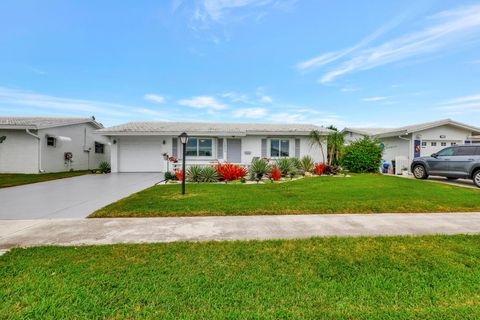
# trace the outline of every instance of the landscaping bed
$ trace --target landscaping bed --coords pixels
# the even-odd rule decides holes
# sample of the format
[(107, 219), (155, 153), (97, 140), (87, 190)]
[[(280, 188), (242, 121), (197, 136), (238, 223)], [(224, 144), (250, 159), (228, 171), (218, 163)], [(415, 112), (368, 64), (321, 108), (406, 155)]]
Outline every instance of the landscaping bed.
[(188, 183), (186, 195), (180, 195), (180, 185), (170, 185), (154, 186), (109, 205), (93, 213), (90, 217), (134, 217), (242, 215), (293, 214), (350, 213), (440, 212), (465, 212), (480, 211), (479, 190), (462, 188), (448, 185), (428, 183), (416, 180), (403, 179), (375, 174), (355, 174), (348, 178), (341, 176), (330, 176), (309, 177), (286, 183), (243, 184), (239, 183), (231, 184)]
[(480, 236), (461, 236), (446, 236), (351, 238), (320, 238), (300, 240), (216, 242), (69, 247), (41, 247), (26, 249), (17, 248), (0, 257), (0, 318), (85, 319), (103, 318), (118, 319), (243, 319), (251, 318), (272, 319), (474, 319), (480, 318)]
[(66, 178), (78, 176), (92, 173), (92, 170), (81, 170), (77, 171), (73, 171), (50, 173), (28, 174), (0, 174), (0, 188), (10, 187), (15, 186), (28, 184), (47, 181)]

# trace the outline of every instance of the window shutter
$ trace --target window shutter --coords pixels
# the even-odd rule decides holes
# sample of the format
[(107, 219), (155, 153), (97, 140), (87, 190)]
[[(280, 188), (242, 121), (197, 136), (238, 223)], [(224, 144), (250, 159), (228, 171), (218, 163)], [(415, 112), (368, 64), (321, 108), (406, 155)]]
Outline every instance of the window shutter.
[(261, 139), (261, 156), (262, 158), (266, 158), (267, 156), (267, 139)]
[(174, 157), (178, 157), (178, 138), (172, 138), (172, 156)]
[(223, 159), (223, 138), (219, 138), (217, 141), (217, 158), (219, 159)]
[(295, 139), (295, 156), (296, 158), (300, 158), (300, 139)]

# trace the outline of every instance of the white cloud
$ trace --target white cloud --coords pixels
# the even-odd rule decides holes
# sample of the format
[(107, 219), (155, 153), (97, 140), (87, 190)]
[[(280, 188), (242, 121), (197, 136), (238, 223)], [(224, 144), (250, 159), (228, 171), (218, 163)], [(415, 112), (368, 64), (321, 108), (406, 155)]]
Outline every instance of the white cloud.
[(342, 59), (341, 63), (323, 75), (319, 81), (323, 83), (330, 82), (341, 76), (351, 73), (370, 69), (424, 54), (447, 50), (451, 48), (458, 49), (467, 40), (478, 37), (480, 33), (480, 4), (468, 7), (464, 7), (439, 13), (427, 20), (429, 24), (423, 30), (403, 35), (380, 45), (362, 49), (365, 45), (385, 32), (381, 29), (354, 46), (339, 52), (326, 53), (316, 58), (298, 64), (297, 68), (304, 70), (315, 68)]
[[(287, 9), (298, 0), (199, 0), (194, 11), (193, 19), (205, 23), (213, 22), (218, 23), (230, 22), (236, 20), (240, 20), (242, 17), (232, 17), (232, 13), (236, 11), (243, 11), (243, 17), (244, 16), (254, 15), (258, 18), (263, 16), (264, 12), (259, 9), (263, 8), (267, 8), (269, 7), (283, 9), (283, 10)], [(253, 11), (248, 14), (244, 12), (247, 8)]]
[(221, 95), (221, 96), (225, 98), (227, 98), (232, 102), (236, 103), (238, 102), (250, 104), (253, 102), (251, 100), (250, 102), (249, 96), (246, 94), (242, 94), (235, 92), (227, 92)]
[(89, 100), (67, 98), (35, 93), (28, 91), (0, 87), (0, 106), (28, 107), (37, 110), (41, 113), (56, 113), (69, 114), (73, 113), (87, 115), (100, 115), (110, 117), (132, 117), (147, 114), (155, 113), (156, 116), (164, 116), (164, 114), (150, 109), (113, 103)]
[(389, 97), (381, 96), (377, 96), (373, 97), (363, 98), (362, 101), (369, 102), (379, 101), (383, 101), (389, 99)]
[(145, 94), (143, 98), (148, 101), (158, 103), (165, 103), (166, 100), (165, 97), (157, 94)]
[(234, 111), (233, 116), (233, 117), (238, 118), (261, 118), (267, 115), (267, 110), (263, 108), (242, 108)]
[(260, 97), (260, 101), (264, 103), (272, 103), (273, 101), (273, 100), (270, 96), (266, 95), (264, 95)]
[(219, 110), (226, 109), (228, 106), (216, 100), (216, 98), (211, 96), (197, 96), (190, 99), (183, 99), (178, 101), (178, 105), (186, 106), (194, 108), (201, 109)]
[(474, 95), (470, 96), (467, 96), (455, 98), (448, 101), (447, 104), (456, 104), (460, 103), (476, 101), (480, 101), (480, 95)]

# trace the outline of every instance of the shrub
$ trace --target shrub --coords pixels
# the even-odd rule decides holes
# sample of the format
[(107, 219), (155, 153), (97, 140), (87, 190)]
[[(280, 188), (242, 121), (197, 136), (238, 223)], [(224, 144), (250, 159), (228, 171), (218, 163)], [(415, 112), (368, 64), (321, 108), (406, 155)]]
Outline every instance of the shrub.
[(203, 168), (202, 169), (200, 174), (201, 178), (201, 181), (206, 182), (217, 182), (219, 179), (219, 175), (215, 168), (212, 166), (208, 166)]
[(321, 175), (325, 172), (326, 166), (324, 163), (316, 163), (314, 166), (314, 171), (316, 175)]
[(378, 141), (365, 136), (364, 138), (353, 142), (345, 148), (345, 152), (340, 162), (345, 168), (352, 172), (362, 173), (369, 172), (377, 172), (380, 166), (382, 157), (383, 150)]
[(176, 178), (181, 181), (183, 178), (183, 171), (179, 169), (180, 170), (176, 170), (175, 173)]
[(282, 173), (281, 172), (278, 168), (278, 167), (274, 165), (271, 170), (270, 176), (273, 181), (278, 181), (282, 177)]
[(99, 170), (103, 173), (109, 173), (111, 172), (111, 168), (110, 163), (106, 161), (101, 161), (103, 162), (100, 162), (99, 166)]
[(227, 163), (222, 164), (218, 163), (215, 167), (216, 170), (221, 177), (224, 181), (230, 181), (237, 180), (243, 177), (248, 173), (247, 169), (239, 165)]
[(309, 156), (308, 155), (301, 158), (301, 160), (299, 162), (299, 168), (303, 173), (310, 172), (312, 171), (314, 167), (314, 163), (313, 159)]
[(325, 169), (325, 173), (331, 175), (335, 175), (341, 172), (342, 168), (340, 166), (336, 165), (327, 165)]
[(202, 167), (201, 167), (197, 165), (193, 165), (189, 167), (187, 171), (187, 179), (192, 182), (199, 182), (203, 179), (201, 179)]
[(253, 180), (258, 179), (256, 180), (261, 180), (263, 176), (268, 174), (270, 170), (270, 166), (266, 160), (264, 159), (259, 159), (252, 161), (250, 168), (250, 176)]
[(277, 164), (278, 169), (281, 171), (283, 177), (284, 176), (290, 176), (295, 174), (297, 170), (296, 169), (294, 161), (290, 158), (282, 158), (278, 159), (276, 164)]
[(176, 176), (171, 172), (167, 171), (166, 173), (165, 171), (164, 178), (166, 181), (171, 180), (176, 180)]

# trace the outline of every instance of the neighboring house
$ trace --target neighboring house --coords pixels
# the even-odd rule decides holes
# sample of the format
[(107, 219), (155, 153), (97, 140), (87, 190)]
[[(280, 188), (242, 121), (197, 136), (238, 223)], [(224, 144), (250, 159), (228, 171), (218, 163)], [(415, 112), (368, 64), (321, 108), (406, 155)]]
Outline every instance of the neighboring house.
[(396, 164), (401, 163), (402, 168), (397, 165), (397, 172), (403, 168), (409, 168), (410, 164), (414, 157), (427, 156), (437, 152), (448, 146), (467, 143), (480, 143), (480, 128), (454, 121), (450, 119), (446, 119), (438, 121), (418, 124), (396, 128), (346, 128), (342, 131), (344, 134), (346, 143), (368, 136), (374, 138), (378, 138), (381, 142), (384, 149), (383, 159), (388, 162), (396, 161)]
[[(172, 164), (166, 159), (172, 156), (181, 160), (182, 146), (178, 137), (183, 131), (189, 135), (186, 152), (186, 165), (197, 164), (211, 164), (219, 161), (249, 165), (254, 158), (266, 157), (270, 158), (311, 156), (315, 161), (323, 161), (320, 148), (311, 145), (308, 136), (312, 130), (317, 130), (327, 135), (330, 131), (318, 126), (303, 124), (207, 123), (184, 122), (133, 122), (99, 130), (96, 132), (111, 139), (111, 162), (112, 172), (164, 172), (172, 169)], [(323, 147), (326, 155), (326, 146)]]
[(108, 139), (94, 134), (96, 130), (104, 127), (93, 118), (71, 118), (49, 117), (0, 117), (0, 173), (25, 173), (56, 172), (73, 170), (96, 169), (101, 161), (108, 161), (110, 156), (109, 151)]

